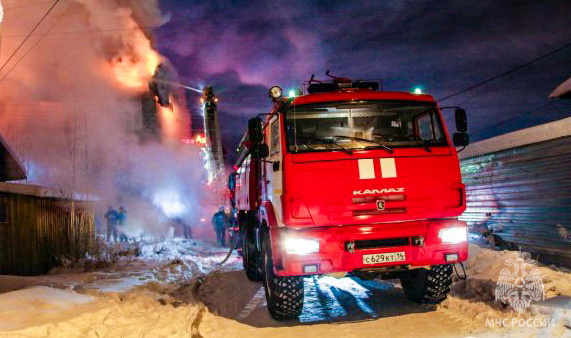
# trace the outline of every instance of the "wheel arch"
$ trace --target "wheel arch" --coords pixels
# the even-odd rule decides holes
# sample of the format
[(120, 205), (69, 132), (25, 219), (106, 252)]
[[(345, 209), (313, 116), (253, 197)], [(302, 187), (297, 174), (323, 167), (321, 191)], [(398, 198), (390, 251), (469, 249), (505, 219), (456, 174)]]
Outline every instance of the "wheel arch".
[(259, 218), (261, 226), (262, 226), (261, 230), (267, 233), (269, 237), (271, 245), (272, 253), (272, 257), (275, 268), (279, 270), (283, 269), (283, 253), (279, 241), (279, 227), (278, 222), (274, 208), (274, 205), (269, 201), (265, 201), (259, 208)]

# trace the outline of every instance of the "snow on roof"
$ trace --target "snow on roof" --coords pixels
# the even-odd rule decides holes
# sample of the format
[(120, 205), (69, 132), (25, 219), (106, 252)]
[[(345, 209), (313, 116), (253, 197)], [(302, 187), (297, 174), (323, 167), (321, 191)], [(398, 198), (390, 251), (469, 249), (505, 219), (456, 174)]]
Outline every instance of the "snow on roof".
[[(0, 193), (8, 193), (41, 197), (58, 198), (62, 198), (67, 199), (70, 197), (59, 190), (49, 188), (36, 185), (14, 183), (0, 182)], [(98, 197), (93, 195), (86, 195), (77, 193), (73, 193), (73, 199), (77, 201), (98, 201)]]
[(462, 159), (473, 157), (480, 155), (517, 147), (529, 144), (536, 143), (557, 138), (571, 135), (571, 117), (564, 119), (512, 132), (488, 139), (474, 143), (466, 147), (466, 149), (458, 154), (459, 158)]
[(565, 81), (558, 86), (549, 96), (549, 98), (561, 98), (570, 99), (571, 97), (571, 77)]

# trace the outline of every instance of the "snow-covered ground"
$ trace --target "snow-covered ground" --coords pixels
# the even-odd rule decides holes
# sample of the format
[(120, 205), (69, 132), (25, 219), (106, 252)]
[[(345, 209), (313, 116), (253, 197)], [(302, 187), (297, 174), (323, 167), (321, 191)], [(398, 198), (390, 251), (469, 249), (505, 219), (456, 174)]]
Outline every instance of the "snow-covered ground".
[[(125, 258), (112, 266), (95, 271), (61, 270), (45, 276), (33, 277), (0, 276), (0, 325), (0, 336), (45, 337), (262, 337), (313, 337), (318, 336), (343, 337), (412, 336), (536, 336), (571, 336), (571, 274), (553, 267), (539, 266), (546, 294), (546, 301), (532, 303), (531, 307), (519, 315), (509, 307), (495, 301), (494, 294), (497, 279), (506, 259), (513, 258), (516, 253), (495, 251), (470, 245), (470, 259), (465, 265), (469, 277), (466, 281), (456, 280), (450, 297), (439, 306), (419, 305), (409, 302), (403, 294), (398, 281), (364, 281), (349, 277), (338, 279), (332, 277), (306, 278), (304, 311), (297, 321), (277, 322), (267, 314), (262, 284), (248, 281), (241, 268), (241, 259), (234, 253), (223, 266), (216, 264), (226, 257), (227, 249), (215, 247), (205, 241), (173, 239), (166, 242), (143, 244), (140, 257)], [(553, 327), (489, 327), (487, 321), (505, 318), (511, 320), (543, 318), (553, 319)]]

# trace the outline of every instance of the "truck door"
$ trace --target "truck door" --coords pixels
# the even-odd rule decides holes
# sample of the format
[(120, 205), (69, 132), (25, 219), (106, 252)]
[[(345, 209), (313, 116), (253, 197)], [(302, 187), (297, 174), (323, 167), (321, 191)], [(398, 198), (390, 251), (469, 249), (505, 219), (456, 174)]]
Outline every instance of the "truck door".
[(267, 126), (268, 143), (270, 155), (264, 163), (265, 182), (266, 182), (264, 194), (266, 199), (272, 203), (278, 221), (280, 224), (282, 219), (281, 214), (282, 207), (281, 204), (281, 200), (283, 185), (283, 174), (282, 170), (283, 166), (282, 141), (280, 130), (280, 123), (281, 119), (279, 115), (272, 117)]

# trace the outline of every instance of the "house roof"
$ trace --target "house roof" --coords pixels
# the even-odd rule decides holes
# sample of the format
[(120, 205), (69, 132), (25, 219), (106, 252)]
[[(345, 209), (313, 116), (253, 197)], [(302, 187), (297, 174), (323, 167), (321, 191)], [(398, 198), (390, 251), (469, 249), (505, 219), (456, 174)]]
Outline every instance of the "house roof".
[(27, 176), (24, 167), (15, 154), (0, 134), (0, 181), (5, 181), (22, 180), (27, 178)]
[(468, 145), (465, 150), (458, 154), (459, 158), (463, 159), (513, 148), (523, 146), (529, 144), (541, 142), (562, 137), (567, 137), (571, 135), (571, 117), (528, 128), (523, 129), (508, 133), (484, 140)]

